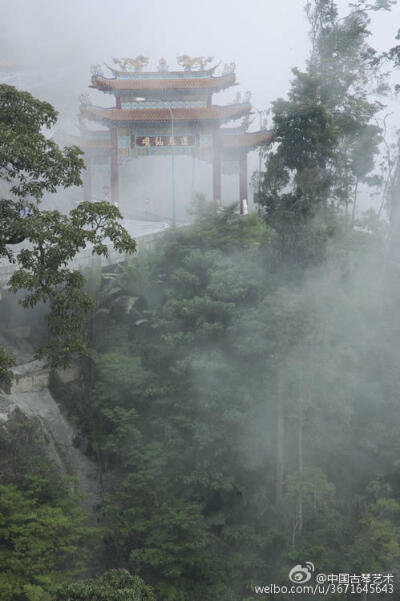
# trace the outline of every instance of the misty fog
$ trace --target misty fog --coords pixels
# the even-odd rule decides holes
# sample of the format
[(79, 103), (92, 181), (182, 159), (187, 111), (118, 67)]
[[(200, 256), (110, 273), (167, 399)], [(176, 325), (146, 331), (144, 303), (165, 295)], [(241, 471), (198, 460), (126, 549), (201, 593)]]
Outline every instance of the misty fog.
[[(400, 3), (393, 0), (262, 0), (241, 1), (123, 0), (0, 0), (0, 601), (231, 601), (307, 599), (400, 600), (400, 103)], [(124, 57), (136, 58), (135, 69), (121, 65)]]
[[(110, 64), (112, 56), (134, 56), (142, 54), (150, 58), (149, 68), (155, 68), (160, 57), (165, 57), (171, 69), (176, 66), (176, 56), (181, 54), (214, 56), (214, 63), (235, 63), (238, 87), (215, 94), (214, 103), (221, 104), (232, 102), (236, 92), (251, 91), (253, 108), (251, 130), (259, 129), (260, 117), (257, 111), (268, 110), (272, 101), (286, 94), (293, 67), (303, 68), (308, 54), (308, 33), (303, 0), (287, 0), (278, 3), (271, 0), (254, 0), (248, 4), (237, 0), (199, 3), (176, 0), (165, 2), (153, 0), (144, 7), (136, 1), (76, 0), (66, 3), (61, 2), (16, 0), (12, 4), (3, 2), (0, 26), (0, 81), (31, 91), (37, 97), (52, 102), (61, 115), (55, 131), (63, 133), (77, 133), (78, 96), (88, 90), (93, 104), (112, 107), (113, 97), (89, 89), (91, 64)], [(165, 198), (169, 192), (170, 167), (168, 159), (140, 159), (126, 179), (131, 179), (132, 196), (126, 198), (126, 205), (134, 204), (142, 210), (151, 207), (168, 215), (170, 202)], [(384, 12), (373, 15), (373, 45), (379, 50), (387, 49), (387, 41), (395, 38), (400, 7), (394, 6), (390, 14)], [(186, 211), (186, 200), (193, 186), (193, 166), (188, 159), (178, 159), (181, 163), (177, 195), (183, 219)], [(210, 196), (212, 179), (210, 166), (198, 160), (195, 169), (195, 191)], [(228, 204), (237, 187), (236, 177), (224, 176), (223, 201)], [(249, 174), (258, 169), (258, 151), (252, 151), (248, 155)], [(366, 194), (360, 200), (362, 207), (375, 206), (379, 201)], [(337, 3), (342, 11), (346, 10), (347, 2), (343, 0)], [(79, 192), (75, 192), (69, 202), (79, 201)], [(395, 117), (388, 121), (389, 128), (395, 129)], [(149, 173), (156, 171), (158, 184)], [(254, 195), (250, 187), (249, 200)], [(103, 197), (100, 189), (98, 196)]]

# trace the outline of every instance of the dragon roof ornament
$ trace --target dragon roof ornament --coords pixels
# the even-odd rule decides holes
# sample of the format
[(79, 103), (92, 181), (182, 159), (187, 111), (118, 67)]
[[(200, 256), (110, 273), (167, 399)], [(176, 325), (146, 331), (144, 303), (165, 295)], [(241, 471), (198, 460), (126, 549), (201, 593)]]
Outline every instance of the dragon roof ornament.
[(93, 79), (94, 78), (98, 77), (102, 77), (104, 76), (102, 68), (103, 67), (99, 64), (93, 64), (95, 65), (91, 65), (90, 70)]
[(184, 55), (177, 56), (177, 62), (184, 70), (189, 71), (193, 69), (200, 70), (206, 69), (206, 66), (213, 61), (213, 57), (207, 57), (202, 56), (194, 57), (193, 58), (186, 54)]
[(140, 72), (143, 68), (143, 67), (147, 66), (149, 62), (149, 58), (141, 55), (140, 55), (133, 59), (128, 57), (124, 57), (119, 59), (112, 57), (113, 62), (119, 66), (122, 71), (135, 71)]
[(224, 66), (222, 74), (225, 75), (230, 74), (235, 72), (235, 70), (236, 66), (234, 62), (230, 62), (232, 63), (228, 63), (224, 64)]
[(87, 92), (79, 95), (79, 101), (81, 106), (85, 106), (92, 105), (90, 94)]

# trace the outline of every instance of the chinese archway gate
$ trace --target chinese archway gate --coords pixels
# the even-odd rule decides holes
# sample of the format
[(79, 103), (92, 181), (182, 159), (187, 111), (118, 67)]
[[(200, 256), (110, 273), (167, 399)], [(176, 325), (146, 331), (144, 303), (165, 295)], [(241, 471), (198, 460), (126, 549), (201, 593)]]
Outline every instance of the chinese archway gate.
[[(223, 168), (239, 173), (239, 193), (240, 209), (242, 213), (247, 197), (247, 152), (270, 141), (271, 133), (266, 130), (247, 132), (251, 110), (248, 93), (242, 102), (238, 93), (233, 104), (217, 105), (212, 102), (213, 94), (237, 84), (233, 64), (226, 65), (221, 75), (214, 75), (217, 66), (206, 68), (211, 59), (198, 58), (192, 59), (186, 55), (178, 58), (178, 62), (184, 69), (177, 71), (169, 71), (164, 59), (160, 60), (157, 71), (144, 71), (143, 67), (149, 62), (145, 56), (134, 59), (112, 59), (118, 68), (108, 67), (114, 76), (108, 78), (104, 76), (99, 65), (93, 66), (90, 87), (114, 96), (114, 107), (104, 108), (92, 105), (86, 94), (81, 97), (80, 116), (81, 136), (76, 143), (85, 151), (86, 169), (84, 179), (84, 189), (85, 199), (91, 199), (91, 175), (93, 162), (107, 159), (110, 163), (110, 186), (112, 202), (119, 203), (119, 165), (122, 161), (148, 155), (188, 155), (212, 162), (213, 176), (213, 196), (215, 201), (221, 201), (221, 173)], [(91, 131), (85, 124), (86, 120), (98, 122), (108, 128), (102, 131)], [(237, 127), (222, 127), (226, 122), (242, 118), (242, 123)]]

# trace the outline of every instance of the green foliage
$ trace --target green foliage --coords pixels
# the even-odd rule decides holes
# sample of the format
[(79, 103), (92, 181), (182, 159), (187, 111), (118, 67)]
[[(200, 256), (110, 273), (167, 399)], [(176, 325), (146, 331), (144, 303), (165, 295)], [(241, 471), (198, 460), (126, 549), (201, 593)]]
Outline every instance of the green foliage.
[[(140, 572), (146, 580), (153, 583), (162, 598), (180, 599), (196, 586), (196, 598), (212, 584), (215, 577), (210, 556), (211, 546), (208, 542), (203, 518), (200, 511), (200, 506), (183, 498), (179, 499), (168, 481), (167, 472), (166, 457), (161, 446), (156, 443), (148, 445), (141, 453), (142, 461), (137, 457), (135, 472), (130, 474), (123, 482), (116, 499), (108, 500), (106, 512), (107, 520), (111, 531), (108, 541), (109, 548), (115, 548), (119, 556), (134, 569)], [(132, 494), (137, 501), (132, 505)]]
[[(97, 310), (93, 313), (92, 340), (96, 353), (90, 385), (90, 406), (84, 397), (73, 405), (92, 450), (99, 458), (105, 490), (101, 509), (107, 530), (105, 540), (106, 558), (114, 567), (126, 566), (152, 586), (160, 600), (247, 598), (254, 582), (286, 580), (291, 567), (309, 557), (325, 572), (363, 570), (372, 546), (377, 547), (368, 565), (385, 565), (385, 553), (396, 559), (396, 514), (386, 521), (373, 508), (385, 495), (379, 489), (372, 500), (368, 482), (383, 469), (375, 457), (383, 443), (381, 433), (392, 394), (390, 386), (384, 399), (374, 383), (376, 340), (365, 326), (366, 319), (378, 329), (376, 297), (370, 297), (370, 281), (378, 268), (383, 239), (381, 226), (373, 215), (366, 216), (367, 230), (352, 232), (338, 222), (332, 243), (330, 271), (315, 271), (304, 284), (296, 273), (277, 274), (270, 233), (254, 215), (247, 219), (216, 208), (200, 214), (192, 226), (169, 232), (152, 253), (138, 258), (132, 266), (119, 266), (96, 283)], [(385, 446), (386, 474), (396, 469), (396, 452)], [(358, 548), (363, 561), (355, 561)], [(392, 527), (393, 538), (386, 537)]]
[(10, 368), (15, 365), (15, 358), (11, 355), (7, 354), (4, 349), (0, 346), (0, 385), (5, 388), (8, 388), (12, 381), (13, 376)]
[(50, 366), (66, 366), (74, 354), (84, 355), (86, 351), (84, 327), (89, 310), (93, 307), (94, 302), (92, 297), (82, 290), (84, 279), (80, 272), (71, 270), (68, 264), (78, 251), (85, 248), (88, 244), (92, 245), (92, 253), (108, 256), (108, 248), (105, 242), (105, 237), (111, 240), (118, 251), (132, 253), (135, 249), (135, 243), (119, 223), (120, 213), (114, 206), (104, 202), (95, 203), (83, 202), (66, 217), (57, 211), (42, 211), (35, 207), (24, 220), (24, 230), (33, 247), (20, 250), (16, 257), (19, 268), (10, 278), (10, 287), (13, 293), (23, 289), (26, 293), (21, 303), (26, 307), (32, 307), (41, 302), (48, 302), (52, 306), (48, 319), (51, 338), (48, 344), (39, 350), (38, 356), (48, 356)]
[(353, 544), (348, 553), (349, 557), (353, 564), (360, 566), (359, 569), (363, 569), (367, 568), (370, 572), (381, 573), (389, 571), (393, 571), (393, 567), (399, 565), (400, 555), (400, 505), (396, 499), (392, 498), (379, 498), (374, 504), (370, 505), (361, 520), (359, 525), (360, 529), (356, 536)]
[(53, 140), (46, 137), (42, 132), (42, 128), (50, 129), (57, 122), (57, 113), (49, 103), (40, 101), (32, 96), (27, 92), (22, 92), (11, 86), (4, 84), (0, 84), (0, 179), (4, 180), (11, 185), (10, 192), (20, 198), (32, 197), (39, 200), (45, 191), (50, 192), (55, 192), (58, 186), (67, 187), (81, 184), (80, 173), (83, 167), (82, 152), (76, 147), (65, 148), (61, 150)]
[[(65, 499), (51, 502), (41, 501), (45, 486), (49, 483), (34, 477), (24, 491), (13, 485), (0, 485), (0, 558), (1, 562), (0, 581), (0, 598), (4, 601), (11, 601), (17, 599), (25, 599), (32, 601), (46, 599), (46, 592), (52, 591), (57, 583), (70, 577), (82, 568), (87, 557), (84, 547), (93, 537), (93, 530), (82, 525), (83, 515), (76, 509), (72, 510), (66, 506)], [(69, 493), (64, 487), (64, 495)]]
[(385, 5), (371, 7), (362, 2), (352, 8), (344, 18), (339, 19), (336, 4), (325, 0), (316, 0), (307, 4), (306, 8), (311, 27), (312, 53), (305, 72), (295, 69), (288, 100), (279, 99), (273, 103), (273, 146), (266, 153), (266, 166), (257, 200), (263, 211), (266, 222), (276, 231), (276, 246), (278, 261), (306, 266), (318, 263), (324, 258), (326, 245), (334, 230), (336, 211), (353, 203), (352, 220), (354, 221), (359, 182), (374, 184), (375, 180), (370, 178), (381, 137), (379, 128), (371, 121), (381, 105), (367, 99), (367, 86), (373, 78), (379, 79), (377, 71), (376, 52), (367, 44), (369, 19), (367, 10), (377, 10), (389, 7)]
[(50, 595), (58, 584), (70, 581), (84, 570), (97, 546), (100, 530), (87, 524), (87, 515), (82, 508), (82, 498), (74, 491), (76, 484), (73, 479), (61, 476), (58, 469), (44, 454), (47, 437), (38, 419), (28, 417), (16, 409), (7, 421), (1, 421), (0, 427), (0, 601), (49, 601)]
[[(56, 123), (57, 114), (52, 106), (12, 87), (2, 84), (0, 90), (0, 178), (8, 185), (10, 198), (0, 200), (0, 254), (18, 265), (10, 280), (10, 287), (13, 292), (27, 291), (21, 303), (26, 307), (32, 307), (41, 302), (50, 304), (49, 323), (50, 342), (37, 351), (39, 357), (46, 356), (50, 366), (66, 366), (75, 355), (86, 355), (86, 337), (84, 327), (88, 313), (93, 305), (93, 298), (82, 290), (84, 279), (79, 272), (71, 269), (70, 262), (79, 251), (90, 246), (93, 254), (108, 256), (107, 240), (119, 253), (134, 253), (135, 243), (120, 223), (121, 216), (117, 208), (105, 202), (83, 202), (67, 216), (57, 211), (41, 210), (37, 204), (45, 192), (56, 192), (57, 188), (81, 184), (80, 173), (83, 167), (82, 152), (76, 147), (60, 149), (55, 142), (44, 134), (43, 128), (49, 129)], [(24, 240), (30, 244), (15, 253), (9, 246)]]
[(138, 576), (132, 576), (127, 570), (121, 569), (110, 570), (98, 578), (74, 583), (67, 586), (61, 587), (57, 590), (55, 597), (55, 601), (154, 601), (154, 596), (150, 587), (145, 584)]
[[(66, 220), (58, 214), (30, 214), (36, 251), (23, 253), (24, 269), (14, 282), (28, 289), (27, 304), (50, 297), (61, 317), (51, 325), (57, 343), (52, 355), (85, 350), (77, 332), (79, 319), (88, 314), (87, 336), (93, 356), (86, 363), (81, 384), (63, 385), (53, 373), (51, 386), (79, 425), (90, 455), (99, 462), (103, 492), (100, 511), (104, 522), (104, 565), (131, 569), (108, 572), (99, 578), (60, 586), (55, 601), (90, 601), (153, 599), (141, 576), (163, 601), (248, 599), (256, 582), (286, 582), (290, 568), (308, 559), (323, 573), (363, 573), (395, 570), (400, 557), (398, 364), (399, 360), (398, 295), (385, 299), (380, 286), (386, 227), (372, 211), (356, 222), (347, 209), (356, 200), (359, 182), (369, 183), (380, 133), (372, 121), (378, 106), (367, 97), (366, 81), (376, 75), (377, 55), (368, 44), (369, 11), (389, 9), (391, 1), (352, 2), (349, 14), (339, 19), (336, 4), (330, 0), (316, 0), (307, 4), (313, 50), (304, 73), (296, 69), (288, 99), (274, 102), (274, 145), (268, 153), (259, 201), (262, 216), (242, 217), (197, 197), (191, 226), (170, 229), (154, 250), (102, 274), (98, 266), (84, 279), (62, 271), (77, 247), (91, 242), (99, 255), (105, 251), (98, 214), (106, 207), (84, 204)], [(68, 575), (66, 564), (79, 536), (71, 506), (63, 504), (59, 486), (53, 487), (42, 473), (27, 479), (15, 468), (17, 486), (4, 482), (9, 503), (3, 511), (8, 527), (29, 551), (26, 563), (19, 562), (18, 547), (6, 549), (7, 587), (15, 577), (21, 593), (33, 601)], [(57, 239), (69, 238), (59, 255), (45, 244), (55, 230)], [(134, 249), (122, 230), (116, 230), (115, 241), (120, 250)], [(54, 554), (44, 567), (42, 555), (50, 532)], [(38, 524), (25, 521), (33, 512), (40, 517), (41, 531), (31, 540)], [(48, 267), (61, 261), (55, 277), (41, 265), (41, 256)], [(103, 219), (119, 217), (112, 207)], [(34, 279), (41, 272), (46, 289)], [(81, 306), (77, 321), (73, 305)], [(61, 544), (60, 526), (67, 532)]]
[[(116, 560), (115, 565), (127, 565), (153, 585), (161, 598), (184, 599), (188, 594), (197, 597), (226, 595), (233, 585), (244, 588), (242, 568), (250, 571), (260, 562), (251, 546), (263, 544), (253, 525), (224, 517), (222, 507), (228, 507), (231, 500), (235, 512), (241, 493), (232, 473), (235, 452), (229, 448), (222, 452), (225, 419), (236, 432), (242, 419), (246, 419), (246, 404), (235, 391), (236, 382), (226, 385), (230, 364), (224, 365), (224, 348), (231, 327), (241, 311), (257, 302), (264, 277), (262, 269), (254, 267), (254, 260), (261, 253), (265, 227), (256, 217), (241, 218), (229, 210), (201, 216), (193, 226), (167, 234), (160, 248), (148, 257), (140, 257), (133, 268), (121, 267), (107, 275), (97, 289), (98, 308), (93, 315), (94, 344), (100, 344), (94, 364), (94, 384), (91, 390), (91, 411), (85, 415), (85, 401), (74, 406), (88, 432), (91, 448), (100, 452), (105, 482), (109, 471), (119, 470), (120, 486), (105, 497), (103, 510), (108, 530), (106, 539), (107, 553)], [(225, 385), (210, 397), (210, 388), (203, 376), (209, 373), (215, 359), (215, 386)], [(219, 444), (222, 457), (213, 465), (211, 458), (205, 462), (201, 455)], [(216, 431), (210, 431), (208, 425), (217, 410), (221, 412)], [(224, 406), (225, 394), (234, 398), (232, 407)], [(199, 383), (193, 388), (193, 375)], [(216, 347), (210, 357), (209, 346)]]
[(296, 77), (290, 97), (290, 101), (277, 100), (274, 105), (275, 140), (279, 145), (277, 153), (277, 159), (285, 162), (285, 166), (290, 170), (300, 171), (320, 167), (325, 167), (334, 154), (334, 150), (337, 140), (337, 132), (334, 127), (334, 122), (325, 105), (318, 100), (318, 88), (319, 82), (316, 78), (308, 77), (295, 69), (294, 73)]

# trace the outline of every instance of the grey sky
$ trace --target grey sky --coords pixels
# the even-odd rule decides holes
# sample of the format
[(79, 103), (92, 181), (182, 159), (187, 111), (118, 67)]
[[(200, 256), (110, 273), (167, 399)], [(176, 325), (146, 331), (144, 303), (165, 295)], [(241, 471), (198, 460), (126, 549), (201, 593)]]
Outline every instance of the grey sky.
[[(5, 18), (2, 22), (3, 56), (9, 60), (39, 68), (59, 69), (63, 72), (74, 95), (89, 82), (89, 68), (92, 63), (110, 62), (110, 56), (134, 56), (144, 53), (155, 65), (163, 55), (172, 67), (177, 54), (213, 55), (216, 61), (236, 63), (239, 82), (244, 90), (253, 89), (255, 104), (265, 105), (275, 97), (285, 91), (291, 67), (304, 62), (307, 45), (307, 34), (302, 1), (230, 0), (204, 0), (200, 2), (176, 0), (139, 2), (135, 0), (74, 0), (67, 2), (43, 0), (16, 0), (9, 9), (5, 8)], [(60, 73), (55, 73), (57, 81)]]
[[(214, 56), (216, 62), (228, 63), (235, 62), (239, 87), (214, 96), (214, 102), (221, 103), (232, 101), (236, 91), (251, 91), (254, 106), (261, 109), (269, 107), (271, 101), (288, 93), (292, 67), (303, 67), (309, 50), (308, 27), (304, 10), (305, 0), (55, 0), (0, 0), (0, 60), (8, 60), (23, 72), (14, 85), (27, 89), (37, 96), (52, 102), (61, 113), (61, 125), (68, 114), (67, 124), (73, 124), (78, 107), (78, 95), (88, 89), (91, 64), (111, 62), (111, 57), (146, 55), (150, 58), (150, 66), (156, 66), (160, 57), (164, 56), (171, 67), (176, 66), (176, 56), (181, 54)], [(374, 34), (372, 42), (379, 50), (390, 48), (395, 42), (395, 35), (400, 25), (400, 7), (399, 3), (389, 12), (374, 14), (371, 29)], [(91, 96), (95, 103), (112, 105), (113, 99), (92, 91)], [(249, 154), (249, 174), (258, 166), (256, 152)], [(344, 11), (348, 5), (348, 0), (338, 0), (339, 8)], [(252, 127), (258, 126), (258, 118)]]
[[(15, 0), (11, 3), (1, 0), (0, 57), (47, 72), (50, 88), (52, 79), (57, 84), (51, 94), (61, 86), (65, 102), (65, 94), (75, 97), (89, 83), (89, 64), (109, 61), (111, 56), (134, 56), (144, 53), (154, 64), (164, 55), (170, 65), (174, 65), (176, 54), (186, 53), (190, 55), (213, 55), (217, 61), (236, 63), (238, 79), (242, 90), (252, 89), (255, 106), (266, 107), (270, 101), (287, 91), (291, 67), (304, 65), (308, 49), (307, 26), (304, 11), (304, 0), (148, 0), (144, 1), (132, 0)], [(375, 41), (381, 48), (391, 45), (397, 28), (400, 24), (400, 6), (396, 5), (391, 14), (385, 13), (374, 17), (373, 29), (376, 33)], [(341, 0), (340, 5), (347, 6), (347, 2)]]

